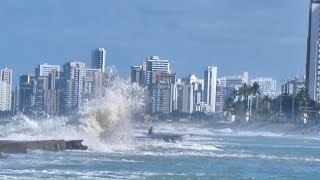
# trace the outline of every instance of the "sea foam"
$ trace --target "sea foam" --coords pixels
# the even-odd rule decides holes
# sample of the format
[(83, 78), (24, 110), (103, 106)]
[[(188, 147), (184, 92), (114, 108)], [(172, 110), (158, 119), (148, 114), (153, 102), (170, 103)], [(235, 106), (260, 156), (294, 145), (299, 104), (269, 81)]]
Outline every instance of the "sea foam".
[(63, 139), (67, 140), (74, 139), (82, 139), (84, 140), (83, 144), (88, 145), (90, 150), (99, 151), (130, 150), (135, 148), (135, 142), (131, 122), (136, 114), (141, 114), (145, 106), (144, 89), (135, 84), (131, 84), (130, 81), (115, 77), (112, 80), (104, 90), (103, 95), (91, 101), (84, 104), (77, 113), (67, 117), (56, 117), (41, 119), (31, 119), (24, 115), (18, 115), (8, 124), (0, 127), (0, 139), (11, 140), (36, 140), (59, 139)]

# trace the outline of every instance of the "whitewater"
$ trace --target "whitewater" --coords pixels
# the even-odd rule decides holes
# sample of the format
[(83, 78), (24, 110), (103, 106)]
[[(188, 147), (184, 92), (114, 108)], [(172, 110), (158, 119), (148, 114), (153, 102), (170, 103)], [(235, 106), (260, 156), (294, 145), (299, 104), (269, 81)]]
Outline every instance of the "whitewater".
[[(18, 115), (10, 122), (0, 126), (0, 140), (13, 140), (84, 139), (83, 143), (90, 148), (86, 151), (65, 151), (61, 152), (35, 151), (30, 151), (26, 154), (9, 154), (0, 160), (0, 179), (320, 179), (320, 174), (318, 170), (320, 166), (320, 139), (303, 136), (293, 136), (268, 132), (234, 131), (228, 128), (216, 129), (203, 122), (189, 122), (179, 123), (167, 122), (151, 123), (142, 121), (146, 102), (144, 89), (119, 78), (106, 88), (103, 96), (85, 104), (79, 112), (69, 117), (38, 119), (32, 119), (22, 115)], [(147, 132), (152, 125), (155, 133), (172, 134), (178, 134), (182, 136), (182, 141), (172, 142), (165, 142), (160, 139), (149, 139)]]

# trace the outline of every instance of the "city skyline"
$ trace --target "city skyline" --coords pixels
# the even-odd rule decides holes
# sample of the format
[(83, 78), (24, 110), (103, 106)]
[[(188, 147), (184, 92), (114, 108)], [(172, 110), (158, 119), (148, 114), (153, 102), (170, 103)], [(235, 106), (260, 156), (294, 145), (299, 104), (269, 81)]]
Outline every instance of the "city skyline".
[[(7, 25), (2, 31), (1, 39), (8, 43), (0, 45), (1, 58), (0, 67), (7, 67), (14, 70), (14, 78), (21, 74), (31, 73), (25, 69), (30, 69), (41, 63), (58, 64), (62, 65), (64, 62), (81, 60), (90, 65), (91, 50), (96, 47), (105, 47), (107, 52), (108, 66), (115, 65), (124, 77), (130, 77), (130, 64), (140, 64), (146, 56), (157, 55), (170, 60), (172, 65), (172, 71), (183, 76), (190, 74), (201, 75), (207, 66), (215, 65), (219, 67), (220, 75), (235, 74), (240, 71), (249, 71), (253, 77), (265, 76), (277, 79), (288, 79), (304, 72), (307, 37), (308, 9), (309, 2), (297, 0), (291, 1), (286, 0), (264, 3), (250, 2), (251, 6), (245, 6), (246, 3), (238, 1), (192, 1), (182, 4), (178, 2), (156, 3), (140, 3), (129, 1), (122, 3), (114, 1), (90, 3), (82, 2), (75, 3), (71, 1), (62, 3), (32, 1), (26, 4), (22, 2), (2, 1), (0, 8), (3, 20)], [(85, 7), (89, 14), (83, 16), (76, 8), (82, 9)], [(128, 13), (124, 15), (115, 11), (119, 6)], [(68, 8), (71, 4), (76, 7), (71, 15)], [(44, 26), (43, 21), (51, 20), (49, 26)], [(147, 18), (146, 15), (153, 15), (153, 19)], [(82, 25), (90, 22), (90, 26), (86, 27)], [(45, 19), (37, 14), (45, 14)], [(290, 62), (291, 68), (287, 70), (287, 66)], [(286, 73), (280, 70), (286, 68)], [(20, 9), (16, 11), (18, 7), (25, 7)], [(91, 11), (94, 7), (96, 11)], [(242, 9), (240, 14), (238, 9)]]

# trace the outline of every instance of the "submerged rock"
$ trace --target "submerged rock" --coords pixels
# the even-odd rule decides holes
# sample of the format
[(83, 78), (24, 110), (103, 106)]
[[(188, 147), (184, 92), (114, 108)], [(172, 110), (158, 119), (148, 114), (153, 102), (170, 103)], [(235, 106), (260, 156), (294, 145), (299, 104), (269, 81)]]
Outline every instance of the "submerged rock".
[(88, 146), (82, 145), (82, 141), (84, 140), (69, 140), (71, 141), (66, 141), (65, 145), (66, 149), (73, 150), (87, 150), (88, 148)]
[(174, 134), (158, 133), (155, 134), (155, 133), (147, 135), (152, 139), (157, 139), (162, 140), (166, 142), (173, 142), (182, 141), (182, 135)]
[(151, 133), (153, 134), (148, 134), (145, 136), (139, 136), (135, 138), (140, 139), (152, 139), (161, 140), (166, 142), (170, 142), (174, 143), (178, 141), (182, 141), (182, 135), (177, 134), (165, 133)]
[(4, 140), (0, 140), (0, 153), (8, 154), (21, 153), (27, 153), (28, 150), (36, 150), (57, 151), (63, 151), (67, 149), (70, 150), (86, 150), (89, 148), (86, 146), (81, 144), (83, 140), (72, 140), (68, 141), (62, 140), (48, 140), (28, 141), (20, 141)]

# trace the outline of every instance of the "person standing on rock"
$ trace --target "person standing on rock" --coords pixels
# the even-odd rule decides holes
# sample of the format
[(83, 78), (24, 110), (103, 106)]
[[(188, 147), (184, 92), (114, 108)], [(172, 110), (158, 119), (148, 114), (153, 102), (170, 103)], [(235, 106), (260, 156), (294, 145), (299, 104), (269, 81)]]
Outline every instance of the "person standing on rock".
[(153, 134), (153, 128), (152, 126), (149, 130), (148, 134)]

